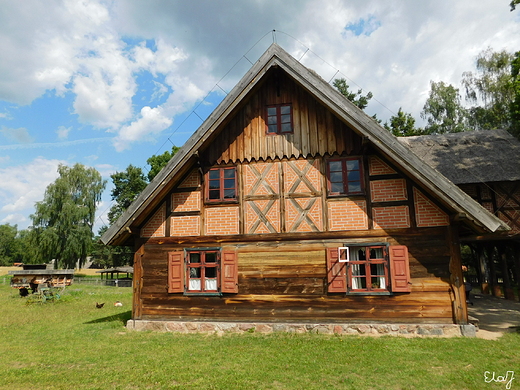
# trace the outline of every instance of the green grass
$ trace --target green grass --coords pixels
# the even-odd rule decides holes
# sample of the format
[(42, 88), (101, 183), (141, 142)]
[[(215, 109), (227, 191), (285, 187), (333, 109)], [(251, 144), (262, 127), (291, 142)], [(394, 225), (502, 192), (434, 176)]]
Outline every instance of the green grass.
[[(127, 331), (123, 325), (130, 316), (131, 289), (82, 284), (72, 285), (57, 303), (25, 305), (25, 301), (0, 278), (0, 389), (257, 389), (506, 389), (505, 383), (484, 383), (484, 371), (494, 371), (501, 376), (512, 369), (520, 378), (520, 334), (509, 334), (496, 341), (463, 338), (441, 339), (411, 339), (392, 337), (371, 337), (279, 334), (273, 335), (246, 334), (242, 335), (181, 335), (177, 334)], [(520, 388), (520, 379), (514, 378), (511, 389)], [(106, 302), (105, 308), (95, 309), (95, 302)], [(115, 300), (123, 301), (124, 307), (113, 307)]]

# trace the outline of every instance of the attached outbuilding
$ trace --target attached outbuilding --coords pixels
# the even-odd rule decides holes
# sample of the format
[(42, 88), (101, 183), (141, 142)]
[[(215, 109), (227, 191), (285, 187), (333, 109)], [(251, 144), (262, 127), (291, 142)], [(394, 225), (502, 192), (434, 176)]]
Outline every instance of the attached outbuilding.
[(132, 327), (157, 329), (160, 324), (200, 323), (269, 324), (324, 324), (339, 332), (342, 324), (464, 325), (468, 323), (459, 246), (460, 239), (469, 235), (484, 235), (509, 229), (507, 225), (479, 204), (345, 98), (314, 72), (304, 66), (274, 43), (252, 67), (228, 95), (115, 224), (101, 238), (107, 245), (131, 245), (135, 247)]

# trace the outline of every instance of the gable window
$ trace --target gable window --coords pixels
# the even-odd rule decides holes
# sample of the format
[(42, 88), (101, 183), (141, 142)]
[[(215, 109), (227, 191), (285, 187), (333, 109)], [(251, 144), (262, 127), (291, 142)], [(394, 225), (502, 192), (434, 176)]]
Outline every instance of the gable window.
[(369, 294), (387, 294), (393, 292), (411, 292), (408, 253), (407, 246), (388, 246), (384, 244), (362, 245), (357, 244), (349, 246), (327, 249), (328, 292), (339, 292)]
[(289, 104), (280, 104), (278, 105), (272, 105), (267, 107), (267, 115), (266, 119), (267, 127), (267, 134), (276, 134), (293, 133), (292, 106)]
[(327, 161), (327, 171), (329, 196), (352, 195), (359, 195), (364, 193), (364, 189), (363, 174), (361, 158), (340, 158), (338, 159), (331, 159)]
[(222, 293), (238, 293), (238, 270), (236, 252), (232, 251), (223, 251), (219, 248), (191, 248), (189, 249), (176, 251), (168, 253), (168, 293), (183, 293), (186, 295), (219, 295)]
[(237, 197), (237, 188), (236, 167), (220, 167), (218, 168), (212, 168), (208, 171), (206, 181), (206, 202), (227, 202), (236, 201)]

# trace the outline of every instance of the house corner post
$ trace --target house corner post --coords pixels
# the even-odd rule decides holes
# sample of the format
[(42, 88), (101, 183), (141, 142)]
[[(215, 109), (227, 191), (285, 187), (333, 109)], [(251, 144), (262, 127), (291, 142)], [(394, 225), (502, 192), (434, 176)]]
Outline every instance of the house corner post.
[(458, 225), (454, 225), (449, 228), (448, 239), (450, 247), (450, 260), (449, 264), (450, 282), (453, 292), (454, 297), (453, 306), (453, 317), (455, 324), (464, 325), (468, 324), (468, 315), (464, 282), (462, 270), (462, 263), (458, 230)]

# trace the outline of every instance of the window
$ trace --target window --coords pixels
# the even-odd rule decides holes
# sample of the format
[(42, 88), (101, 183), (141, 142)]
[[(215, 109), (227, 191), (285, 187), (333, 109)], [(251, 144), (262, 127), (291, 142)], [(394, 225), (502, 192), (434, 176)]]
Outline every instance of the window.
[(237, 192), (236, 167), (223, 167), (221, 168), (212, 168), (207, 172), (206, 189), (206, 201), (211, 202), (223, 202), (236, 201), (237, 197)]
[(191, 248), (189, 249), (176, 251), (168, 253), (168, 293), (183, 293), (186, 295), (219, 295), (222, 293), (238, 293), (238, 269), (236, 252), (232, 251), (223, 251), (219, 248)]
[(361, 245), (357, 244), (344, 247), (327, 249), (328, 292), (338, 292), (370, 294), (381, 294), (392, 292), (411, 292), (411, 287), (407, 246), (388, 246), (384, 244)]
[(280, 105), (273, 105), (267, 107), (267, 116), (266, 120), (267, 126), (267, 134), (274, 134), (293, 133), (292, 108), (291, 104), (282, 104)]
[(356, 195), (364, 193), (364, 189), (362, 165), (360, 158), (343, 158), (341, 159), (332, 159), (327, 161), (328, 190), (330, 196), (347, 195)]
[(350, 258), (347, 264), (347, 275), (348, 279), (347, 284), (350, 291), (388, 291), (388, 259), (385, 246), (372, 246), (370, 247), (349, 247)]
[(220, 251), (213, 250), (208, 250), (206, 251), (188, 251), (186, 258), (186, 270), (187, 292), (219, 292), (219, 275)]

